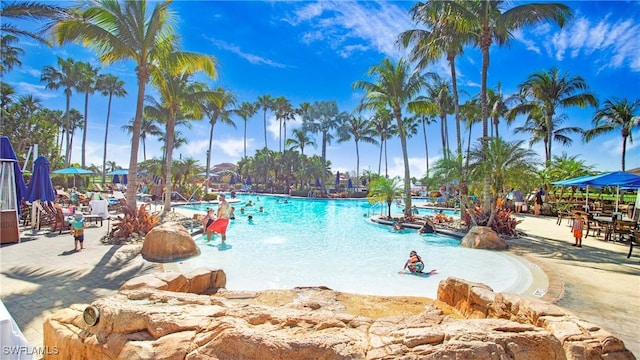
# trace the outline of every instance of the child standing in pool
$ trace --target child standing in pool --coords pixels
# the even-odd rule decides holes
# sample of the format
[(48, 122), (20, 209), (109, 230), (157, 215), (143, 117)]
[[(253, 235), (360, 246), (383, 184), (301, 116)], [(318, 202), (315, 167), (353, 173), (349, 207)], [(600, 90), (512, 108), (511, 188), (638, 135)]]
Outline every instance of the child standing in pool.
[(422, 273), (422, 272), (424, 268), (424, 264), (421, 258), (417, 253), (416, 251), (412, 250), (410, 253), (409, 259), (406, 262), (403, 269), (407, 269), (413, 274), (418, 273)]
[(203, 227), (204, 231), (206, 234), (207, 238), (207, 242), (210, 242), (213, 235), (213, 231), (209, 230), (209, 227), (216, 219), (213, 209), (209, 208), (207, 210), (207, 214), (203, 219)]

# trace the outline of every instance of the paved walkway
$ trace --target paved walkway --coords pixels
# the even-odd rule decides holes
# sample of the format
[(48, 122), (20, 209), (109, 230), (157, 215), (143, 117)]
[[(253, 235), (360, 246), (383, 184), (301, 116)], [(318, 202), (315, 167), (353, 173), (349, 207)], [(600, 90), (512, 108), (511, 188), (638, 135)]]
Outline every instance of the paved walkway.
[[(98, 298), (115, 292), (123, 282), (132, 277), (156, 270), (157, 266), (142, 259), (138, 254), (140, 246), (103, 246), (99, 239), (106, 234), (108, 222), (102, 227), (88, 227), (85, 232), (85, 249), (79, 252), (73, 252), (73, 240), (68, 231), (62, 234), (28, 236), (19, 244), (5, 245), (0, 248), (0, 297), (32, 346), (42, 345), (42, 325), (46, 316), (73, 303), (89, 303)], [(550, 283), (548, 292), (542, 299), (560, 305), (584, 319), (601, 326), (622, 339), (630, 350), (640, 358), (640, 265), (640, 248), (636, 249), (631, 259), (626, 258), (628, 244), (606, 243), (600, 239), (590, 237), (583, 241), (583, 248), (572, 247), (573, 240), (566, 221), (560, 226), (555, 224), (556, 219), (530, 216), (519, 216), (523, 221), (518, 227), (529, 236), (511, 241), (512, 251), (539, 265), (547, 273)]]

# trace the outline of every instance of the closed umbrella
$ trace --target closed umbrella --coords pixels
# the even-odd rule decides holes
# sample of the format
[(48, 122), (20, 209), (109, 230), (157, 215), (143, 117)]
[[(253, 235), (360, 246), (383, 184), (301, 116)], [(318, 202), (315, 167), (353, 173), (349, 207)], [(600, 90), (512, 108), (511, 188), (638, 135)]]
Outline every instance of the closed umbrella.
[(234, 174), (231, 174), (229, 183), (230, 185), (234, 185), (236, 182), (236, 178)]
[(317, 178), (315, 180), (315, 185), (316, 187), (320, 187), (321, 185), (320, 180), (321, 179)]
[(340, 182), (340, 174), (338, 170), (336, 173), (336, 178), (335, 183), (336, 189), (339, 186)]
[(248, 175), (245, 182), (246, 185), (252, 185), (251, 179), (250, 175)]
[[(24, 197), (26, 201), (34, 203), (41, 201), (55, 201), (56, 197), (56, 193), (53, 187), (50, 176), (50, 165), (48, 161), (44, 156), (40, 156), (35, 160), (33, 173)], [(37, 229), (39, 220), (36, 206), (32, 206), (32, 229)]]
[(361, 183), (362, 183), (363, 186), (366, 186), (367, 182), (366, 179), (363, 178)]
[[(13, 163), (15, 177), (14, 179), (16, 192), (15, 197), (17, 200), (18, 206), (21, 200), (26, 194), (27, 189), (24, 182), (23, 174), (20, 169), (17, 159), (17, 157), (11, 144), (8, 137), (2, 136), (0, 139), (0, 159), (3, 159), (3, 161), (8, 160)], [(20, 206), (17, 207), (18, 214), (20, 214)]]
[(112, 182), (113, 184), (117, 184), (120, 183), (120, 179), (119, 175), (113, 175)]
[(353, 186), (351, 178), (349, 178), (348, 181), (348, 186), (347, 184), (348, 189), (352, 189), (353, 187)]

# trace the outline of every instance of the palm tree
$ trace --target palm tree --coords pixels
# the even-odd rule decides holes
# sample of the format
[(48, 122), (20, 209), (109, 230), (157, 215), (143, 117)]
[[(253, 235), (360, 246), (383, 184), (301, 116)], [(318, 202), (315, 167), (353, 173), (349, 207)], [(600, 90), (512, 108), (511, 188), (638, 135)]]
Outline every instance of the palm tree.
[[(467, 126), (468, 136), (468, 140), (466, 154), (465, 159), (466, 157), (465, 169), (469, 168), (469, 158), (472, 132), (472, 128), (474, 123), (480, 122), (481, 116), (481, 110), (477, 98), (473, 98), (461, 106), (461, 115), (466, 122)], [(466, 177), (466, 169), (465, 171), (465, 179)]]
[[(337, 104), (335, 101), (321, 101), (319, 102), (314, 102), (308, 112), (308, 117), (303, 124), (303, 127), (311, 133), (316, 134), (321, 134), (321, 155), (323, 167), (326, 167), (327, 162), (326, 155), (327, 145), (330, 144), (334, 137), (333, 132), (338, 126), (345, 114), (339, 112)], [(324, 187), (323, 179), (321, 179), (323, 189)]]
[(405, 106), (415, 106), (414, 101), (425, 84), (424, 79), (416, 72), (409, 72), (409, 65), (404, 59), (400, 59), (396, 66), (390, 60), (385, 58), (381, 63), (370, 68), (366, 75), (373, 78), (376, 82), (370, 82), (362, 80), (357, 81), (353, 84), (354, 89), (359, 89), (365, 91), (364, 97), (361, 103), (362, 108), (376, 110), (382, 103), (394, 110), (393, 111), (400, 137), (404, 163), (405, 214), (411, 212), (411, 185), (410, 168), (405, 129), (402, 119), (402, 108)]
[(81, 167), (85, 167), (86, 140), (88, 120), (88, 109), (89, 95), (93, 93), (96, 89), (95, 88), (97, 77), (98, 69), (91, 66), (89, 63), (79, 62), (78, 65), (80, 68), (80, 78), (76, 86), (76, 90), (85, 94), (84, 120), (83, 129), (82, 153), (81, 156)]
[(316, 149), (317, 145), (313, 139), (308, 136), (308, 133), (304, 127), (296, 129), (292, 130), (292, 137), (286, 140), (285, 146), (289, 146), (289, 150), (294, 150), (299, 148), (301, 155), (304, 155), (304, 149), (306, 145), (311, 145)]
[(378, 174), (381, 174), (381, 168), (383, 149), (384, 147), (385, 161), (385, 177), (388, 177), (387, 147), (387, 140), (390, 139), (395, 132), (395, 125), (391, 124), (393, 120), (393, 116), (389, 110), (381, 106), (375, 113), (371, 121), (375, 134), (380, 137), (379, 145), (380, 143), (379, 161)]
[[(494, 192), (498, 192), (505, 189), (506, 184), (513, 183), (518, 179), (534, 173), (537, 155), (533, 150), (523, 148), (523, 141), (506, 142), (500, 138), (491, 138), (486, 147), (482, 146), (476, 146), (471, 153), (471, 172), (479, 179), (485, 174), (490, 174)], [(489, 154), (483, 154), (483, 152), (489, 152)]]
[[(61, 45), (71, 41), (75, 41), (91, 47), (98, 55), (104, 66), (120, 60), (133, 60), (136, 65), (135, 69), (138, 82), (138, 91), (136, 103), (136, 112), (133, 125), (131, 153), (129, 167), (129, 184), (126, 197), (129, 206), (136, 208), (137, 168), (137, 159), (146, 85), (149, 80), (153, 65), (173, 52), (174, 44), (177, 39), (173, 26), (175, 22), (174, 15), (169, 9), (170, 1), (154, 2), (154, 9), (148, 10), (146, 1), (128, 1), (124, 3), (108, 0), (97, 0), (77, 9), (77, 15), (58, 22), (54, 28), (57, 42)], [(186, 53), (178, 53), (172, 55), (180, 64), (189, 68), (198, 68), (203, 64), (199, 61), (192, 61), (193, 55)], [(206, 74), (213, 77), (217, 74), (213, 61), (208, 61), (204, 68)]]
[(174, 58), (170, 56), (157, 68), (151, 74), (151, 82), (160, 94), (160, 102), (156, 102), (166, 111), (166, 129), (165, 133), (166, 145), (166, 179), (165, 183), (166, 189), (163, 212), (168, 213), (171, 208), (172, 181), (171, 177), (172, 157), (174, 145), (176, 120), (181, 119), (200, 119), (205, 112), (205, 106), (218, 99), (216, 92), (210, 91), (204, 84), (191, 81), (191, 76), (196, 65), (203, 69), (211, 67), (215, 68), (214, 58), (206, 55), (193, 55), (189, 67), (185, 67), (183, 63), (179, 62), (180, 57)]
[(355, 143), (357, 164), (356, 169), (356, 187), (358, 187), (359, 181), (359, 143), (362, 142), (377, 145), (377, 141), (374, 138), (375, 133), (372, 124), (369, 120), (366, 120), (359, 116), (353, 116), (353, 115), (346, 118), (340, 125), (338, 129), (339, 142), (352, 141), (352, 138)]
[(48, 40), (41, 34), (49, 28), (48, 23), (42, 28), (35, 32), (27, 30), (17, 27), (6, 19), (50, 20), (54, 21), (63, 18), (66, 14), (66, 10), (62, 7), (34, 2), (20, 2), (16, 1), (11, 3), (3, 2), (0, 11), (0, 16), (3, 20), (0, 26), (0, 31), (5, 34), (15, 37), (24, 36), (35, 40), (45, 44), (49, 45)]
[[(146, 154), (146, 138), (149, 136), (163, 136), (163, 132), (155, 121), (151, 118), (145, 115), (142, 120), (140, 127), (140, 139), (142, 140), (143, 150), (143, 161), (147, 161)], [(122, 125), (122, 130), (126, 131), (127, 133), (132, 134), (134, 125), (135, 118), (132, 118), (127, 125)]]
[(594, 128), (587, 130), (584, 134), (584, 140), (588, 142), (597, 136), (619, 129), (622, 136), (622, 149), (621, 170), (625, 172), (625, 161), (627, 142), (627, 138), (632, 144), (632, 132), (634, 128), (640, 127), (640, 99), (630, 102), (626, 99), (617, 99), (616, 98), (606, 100), (602, 108), (597, 110), (593, 118)]
[(594, 95), (588, 91), (588, 86), (583, 78), (579, 76), (569, 77), (567, 73), (560, 74), (558, 68), (553, 68), (549, 71), (536, 72), (530, 75), (524, 83), (520, 85), (520, 96), (523, 101), (519, 104), (515, 105), (507, 114), (508, 118), (513, 119), (516, 115), (528, 114), (534, 111), (539, 111), (545, 123), (546, 132), (545, 134), (545, 159), (548, 164), (553, 156), (551, 151), (554, 134), (554, 130), (553, 123), (556, 118), (557, 111), (561, 108), (566, 108), (572, 106), (578, 106), (582, 108), (588, 105), (597, 106), (597, 101)]
[(491, 135), (493, 138), (494, 130), (495, 128), (495, 137), (499, 137), (499, 133), (498, 128), (500, 118), (505, 116), (508, 110), (508, 109), (505, 103), (506, 101), (503, 94), (502, 89), (500, 81), (497, 85), (496, 90), (488, 89), (487, 93), (490, 110), (489, 116), (490, 116), (492, 120)]
[(424, 99), (431, 104), (429, 106), (434, 108), (429, 113), (435, 112), (440, 116), (441, 126), (442, 151), (444, 157), (448, 157), (450, 153), (447, 120), (447, 114), (450, 114), (453, 109), (452, 104), (453, 100), (451, 94), (450, 83), (441, 78), (437, 73), (430, 73), (426, 76), (430, 80), (425, 86), (427, 94)]
[(379, 177), (372, 180), (369, 184), (369, 191), (367, 197), (370, 203), (374, 203), (383, 201), (386, 202), (388, 210), (387, 215), (390, 219), (391, 215), (391, 207), (394, 199), (402, 193), (400, 185), (400, 181), (398, 177), (390, 179), (383, 177)]
[(429, 157), (428, 144), (426, 127), (432, 123), (435, 122), (435, 118), (430, 117), (424, 114), (419, 115), (419, 120), (422, 126), (424, 142), (425, 146), (425, 150), (426, 172), (426, 178), (429, 178)]
[[(71, 125), (70, 125), (68, 134), (69, 136), (69, 159), (70, 159), (73, 140), (75, 134), (75, 130), (83, 127), (83, 123), (84, 119), (83, 115), (77, 110), (72, 107), (69, 112), (66, 116), (69, 120)], [(70, 161), (67, 165), (68, 166), (70, 165)]]
[[(563, 4), (555, 3), (536, 3), (519, 5), (506, 10), (504, 9), (506, 2), (498, 0), (492, 1), (457, 2), (450, 16), (454, 18), (459, 17), (465, 25), (470, 27), (470, 31), (476, 35), (474, 41), (480, 49), (482, 54), (481, 89), (480, 98), (482, 126), (482, 142), (486, 148), (489, 140), (488, 129), (487, 77), (489, 64), (489, 49), (494, 42), (501, 46), (507, 43), (513, 35), (513, 31), (528, 25), (533, 25), (549, 19), (562, 27), (566, 19), (572, 16), (569, 7)], [(487, 212), (490, 208), (491, 197), (490, 186), (490, 174), (486, 173), (484, 177), (484, 208)], [(489, 154), (485, 150), (483, 154)]]
[[(221, 88), (215, 90), (216, 98), (206, 102), (203, 107), (204, 114), (209, 118), (210, 127), (209, 142), (207, 153), (206, 170), (206, 179), (209, 179), (209, 173), (211, 161), (212, 147), (214, 128), (219, 119), (224, 124), (232, 126), (236, 128), (235, 122), (231, 118), (231, 114), (236, 110), (229, 109), (230, 106), (234, 106), (236, 99), (234, 94), (231, 91)], [(205, 192), (208, 192), (208, 187), (206, 187)]]
[(123, 97), (127, 95), (127, 93), (124, 87), (124, 81), (120, 80), (115, 76), (111, 74), (102, 74), (98, 76), (96, 83), (96, 90), (101, 92), (103, 96), (109, 96), (106, 121), (105, 126), (105, 135), (103, 152), (102, 175), (102, 183), (104, 186), (106, 179), (106, 170), (107, 143), (111, 109), (112, 99), (113, 96), (119, 97)]
[(418, 69), (423, 70), (431, 63), (437, 61), (445, 54), (450, 67), (452, 82), (452, 89), (454, 113), (456, 126), (456, 141), (458, 154), (462, 152), (461, 131), (459, 113), (459, 101), (455, 63), (455, 58), (463, 53), (463, 47), (473, 39), (472, 33), (467, 30), (462, 18), (452, 16), (452, 1), (430, 1), (425, 3), (419, 2), (410, 9), (411, 18), (417, 23), (425, 25), (428, 29), (413, 29), (401, 33), (399, 40), (406, 49), (411, 45), (410, 60), (417, 62)]
[[(301, 113), (299, 109), (294, 109), (288, 99), (282, 96), (275, 99), (273, 104), (276, 117), (280, 122), (280, 130), (279, 147), (279, 151), (282, 152), (282, 144), (285, 144), (287, 139), (286, 122), (289, 120), (294, 120), (296, 115)], [(282, 135), (284, 131), (284, 138)]]
[(267, 135), (267, 128), (266, 115), (267, 111), (273, 109), (274, 101), (269, 94), (265, 94), (265, 95), (258, 97), (257, 102), (258, 106), (263, 110), (263, 120), (264, 132), (265, 148), (267, 148), (268, 150)]
[[(541, 141), (545, 144), (545, 152), (548, 157), (548, 142), (553, 141), (558, 142), (565, 146), (571, 145), (572, 141), (570, 134), (583, 134), (583, 130), (579, 127), (560, 127), (568, 119), (566, 115), (556, 116), (549, 123), (544, 114), (544, 110), (539, 106), (532, 106), (530, 111), (523, 125), (515, 128), (514, 131), (517, 133), (529, 133), (530, 137), (529, 144), (530, 146)], [(551, 133), (551, 139), (548, 138)], [(546, 161), (547, 165), (550, 162)]]
[(18, 56), (24, 55), (24, 50), (17, 47), (11, 45), (19, 40), (17, 37), (10, 35), (3, 35), (0, 39), (0, 74), (4, 74), (6, 71), (10, 71), (16, 66), (21, 66), (22, 64)]
[(244, 152), (243, 152), (245, 159), (247, 155), (246, 152), (247, 130), (247, 120), (256, 114), (258, 108), (258, 104), (254, 103), (247, 102), (243, 102), (238, 109), (234, 112), (243, 119), (244, 125), (243, 136)]
[(68, 167), (70, 163), (70, 152), (71, 154), (70, 135), (71, 119), (69, 118), (70, 114), (70, 102), (72, 94), (72, 90), (78, 83), (82, 76), (80, 66), (73, 59), (69, 58), (66, 61), (58, 56), (58, 63), (59, 69), (52, 66), (44, 66), (40, 81), (46, 83), (46, 88), (55, 90), (63, 87), (66, 98), (66, 123), (65, 128), (66, 138), (65, 161), (65, 166)]

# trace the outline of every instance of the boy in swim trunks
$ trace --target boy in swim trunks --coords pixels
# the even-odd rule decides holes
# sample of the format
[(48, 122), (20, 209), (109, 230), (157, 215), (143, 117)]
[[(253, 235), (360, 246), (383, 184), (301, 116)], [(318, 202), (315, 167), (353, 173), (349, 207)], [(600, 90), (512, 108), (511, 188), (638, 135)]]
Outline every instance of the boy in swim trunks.
[[(84, 239), (84, 221), (82, 213), (76, 213), (73, 220), (70, 223), (71, 232), (74, 237), (75, 243), (75, 251), (78, 251), (84, 249), (83, 243)], [(80, 249), (78, 249), (78, 245), (80, 245)]]

